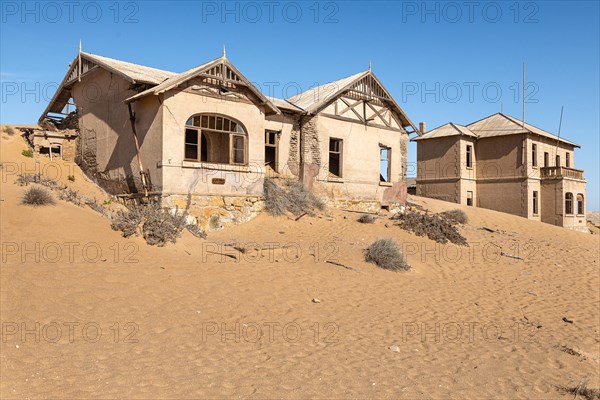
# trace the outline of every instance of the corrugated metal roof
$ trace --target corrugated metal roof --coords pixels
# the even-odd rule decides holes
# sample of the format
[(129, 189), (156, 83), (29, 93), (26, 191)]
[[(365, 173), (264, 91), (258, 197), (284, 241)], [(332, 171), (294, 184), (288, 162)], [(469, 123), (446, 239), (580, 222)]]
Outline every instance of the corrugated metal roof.
[(291, 110), (296, 111), (302, 112), (304, 111), (300, 108), (290, 103), (286, 100), (272, 97), (274, 98), (270, 98), (270, 99), (274, 105), (281, 109)]
[(470, 124), (466, 126), (480, 138), (500, 136), (527, 133), (531, 133), (562, 142), (576, 147), (580, 147), (579, 145), (545, 131), (530, 124), (526, 123), (523, 125), (521, 120), (501, 113), (497, 113), (490, 116)]
[(169, 78), (177, 75), (177, 73), (149, 67), (110, 58), (89, 53), (81, 52), (82, 57), (87, 59), (97, 64), (106, 68), (115, 70), (128, 77), (135, 82), (158, 84)]
[(350, 76), (309, 89), (285, 100), (308, 112), (314, 111), (318, 107), (334, 97), (342, 90), (369, 73), (368, 70)]
[(447, 123), (430, 131), (419, 137), (411, 139), (413, 141), (428, 139), (443, 137), (455, 136), (464, 135), (477, 138), (477, 135), (468, 128), (464, 126), (452, 123)]

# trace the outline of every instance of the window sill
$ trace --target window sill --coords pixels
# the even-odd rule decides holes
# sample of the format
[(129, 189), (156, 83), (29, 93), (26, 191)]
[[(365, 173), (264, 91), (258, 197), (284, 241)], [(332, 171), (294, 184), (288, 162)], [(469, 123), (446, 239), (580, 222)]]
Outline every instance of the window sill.
[(329, 177), (325, 180), (328, 182), (339, 183), (343, 183), (344, 181), (344, 179), (340, 177)]
[(380, 181), (379, 184), (379, 186), (391, 187), (394, 185), (390, 182), (384, 182)]
[(210, 170), (228, 171), (243, 172), (261, 172), (249, 166), (241, 164), (226, 164), (210, 163), (198, 161), (183, 160), (181, 166), (183, 168), (203, 169)]

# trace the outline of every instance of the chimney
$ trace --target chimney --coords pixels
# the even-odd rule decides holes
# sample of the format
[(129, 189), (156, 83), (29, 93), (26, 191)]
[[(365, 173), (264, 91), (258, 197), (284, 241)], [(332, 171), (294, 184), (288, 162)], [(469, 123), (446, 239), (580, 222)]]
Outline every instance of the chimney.
[(419, 128), (421, 135), (425, 134), (426, 132), (426, 123), (424, 122), (420, 122), (419, 124)]

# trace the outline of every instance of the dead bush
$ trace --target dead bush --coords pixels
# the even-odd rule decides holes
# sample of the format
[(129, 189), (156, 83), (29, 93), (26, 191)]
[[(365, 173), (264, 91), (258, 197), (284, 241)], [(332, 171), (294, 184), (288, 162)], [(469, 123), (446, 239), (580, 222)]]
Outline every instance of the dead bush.
[(14, 129), (12, 129), (14, 128), (10, 126), (6, 126), (5, 125), (4, 130), (9, 136), (13, 136), (15, 133)]
[(467, 245), (466, 237), (462, 236), (456, 227), (454, 220), (442, 216), (438, 214), (430, 214), (413, 211), (407, 211), (404, 213), (398, 213), (392, 219), (398, 221), (398, 227), (414, 233), (418, 236), (426, 236), (430, 239), (442, 244), (449, 242), (459, 245)]
[(186, 225), (186, 215), (175, 212), (162, 208), (157, 204), (150, 204), (148, 205), (141, 205), (131, 206), (126, 210), (119, 210), (113, 220), (111, 226), (112, 230), (121, 231), (124, 237), (141, 234), (148, 244), (161, 247), (170, 242), (174, 244)]
[(365, 259), (367, 262), (371, 262), (384, 269), (395, 271), (405, 271), (410, 269), (401, 251), (393, 240), (389, 238), (382, 238), (384, 239), (379, 239), (372, 243), (365, 251)]
[(440, 213), (440, 215), (448, 219), (460, 224), (465, 224), (468, 222), (468, 218), (465, 212), (461, 210), (457, 209), (452, 209), (454, 210), (451, 210)]
[(302, 182), (293, 180), (286, 180), (283, 186), (279, 186), (272, 178), (265, 178), (264, 186), (265, 210), (270, 214), (275, 216), (284, 214), (286, 211), (296, 215), (306, 214), (313, 215), (315, 210), (325, 210), (325, 203), (306, 188)]
[(199, 238), (205, 239), (207, 236), (205, 232), (200, 228), (199, 229), (198, 225), (192, 224), (188, 224), (187, 226), (186, 224), (186, 229), (193, 235)]
[(578, 395), (588, 400), (600, 400), (600, 388), (591, 388), (587, 386), (587, 382), (583, 382), (574, 387), (559, 387), (558, 389), (563, 392), (574, 396), (576, 399)]
[(371, 224), (375, 222), (376, 218), (374, 215), (368, 214), (364, 214), (360, 216), (357, 221), (364, 224)]
[(56, 202), (49, 191), (43, 188), (37, 187), (29, 187), (25, 192), (21, 202), (22, 204), (29, 205), (36, 207), (39, 206), (52, 205)]
[(59, 186), (57, 182), (53, 179), (44, 176), (40, 174), (19, 174), (15, 182), (17, 184), (20, 186), (26, 186), (32, 183), (34, 183), (50, 188), (54, 188)]

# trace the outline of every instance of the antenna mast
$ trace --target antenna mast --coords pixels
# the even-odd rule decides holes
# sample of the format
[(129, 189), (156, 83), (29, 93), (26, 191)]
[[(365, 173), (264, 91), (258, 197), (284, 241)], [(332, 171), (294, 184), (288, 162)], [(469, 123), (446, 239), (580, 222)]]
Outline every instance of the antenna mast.
[(524, 128), (525, 120), (525, 106), (526, 86), (526, 70), (525, 63), (523, 63), (523, 77), (522, 81), (523, 86), (522, 91), (522, 125)]

